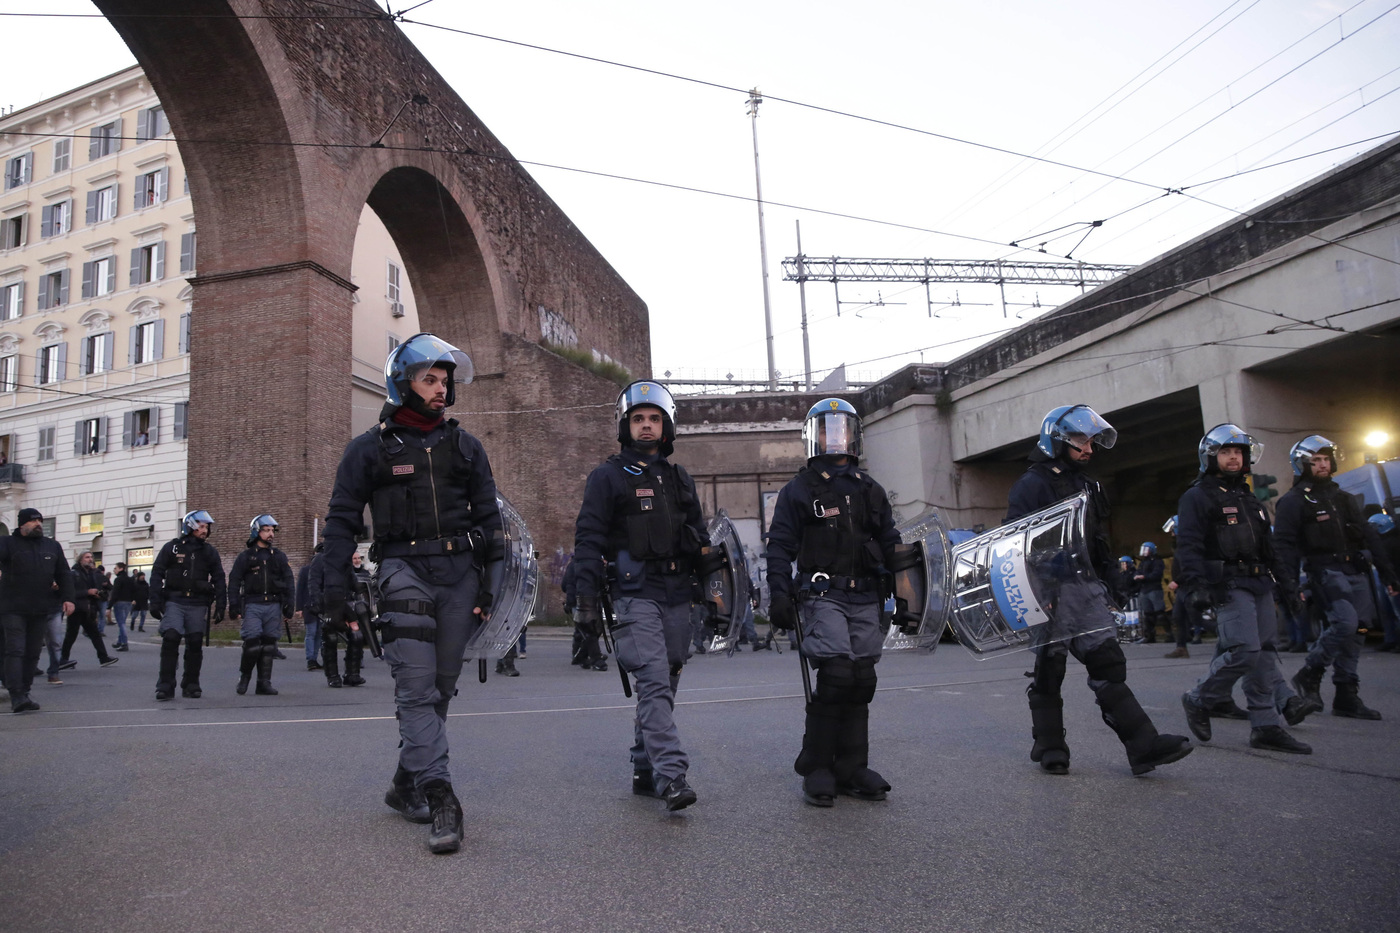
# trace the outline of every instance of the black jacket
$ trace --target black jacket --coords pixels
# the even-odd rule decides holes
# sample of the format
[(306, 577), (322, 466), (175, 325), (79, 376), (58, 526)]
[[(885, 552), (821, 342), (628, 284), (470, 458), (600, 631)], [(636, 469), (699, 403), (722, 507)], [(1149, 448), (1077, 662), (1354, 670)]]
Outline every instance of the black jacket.
[(142, 579), (133, 581), (133, 610), (148, 610), (149, 606), (150, 592), (150, 583), (146, 580)]
[[(101, 571), (96, 568), (86, 569), (79, 564), (72, 568), (75, 596), (75, 604), (79, 613), (96, 613), (106, 587), (106, 581)], [(91, 595), (88, 590), (97, 590), (97, 595)]]
[(1090, 548), (1093, 566), (1101, 578), (1108, 579), (1115, 570), (1108, 538), (1109, 502), (1100, 484), (1081, 470), (1071, 469), (1063, 460), (1051, 460), (1036, 460), (1016, 482), (1008, 495), (1008, 509), (1002, 524), (1011, 522), (1044, 509), (1081, 492), (1089, 493), (1089, 506), (1085, 522), (1086, 539)]
[(135, 597), (135, 581), (125, 569), (114, 574), (112, 581), (112, 588), (110, 596), (110, 600), (114, 602), (132, 601)]
[(64, 602), (74, 602), (74, 583), (68, 562), (61, 546), (51, 538), (26, 538), (17, 527), (11, 535), (0, 538), (0, 611), (24, 614), (53, 613)]
[[(1363, 516), (1355, 498), (1343, 490), (1331, 479), (1319, 480), (1309, 476), (1295, 478), (1293, 487), (1278, 500), (1275, 517), (1275, 545), (1279, 560), (1280, 583), (1290, 591), (1297, 588), (1300, 562), (1308, 559), (1320, 567), (1334, 566), (1347, 569), (1337, 561), (1347, 556), (1357, 556), (1362, 549), (1368, 550), (1382, 580), (1388, 586), (1400, 585), (1396, 572), (1378, 532)], [(1319, 538), (1332, 538), (1341, 545), (1335, 549), (1317, 546)], [(1327, 528), (1318, 519), (1324, 519), (1335, 527)], [(1351, 564), (1357, 573), (1365, 565)]]
[(1200, 477), (1179, 500), (1173, 579), (1181, 586), (1217, 585), (1225, 581), (1225, 562), (1234, 561), (1264, 565), (1278, 573), (1271, 531), (1265, 511), (1248, 486), (1244, 475), (1228, 476), (1212, 473)]
[(220, 616), (226, 607), (226, 578), (217, 549), (211, 544), (190, 534), (166, 543), (155, 559), (150, 579), (152, 609), (162, 611), (167, 599), (187, 605), (206, 606), (211, 605)]
[(284, 616), (289, 619), (294, 612), (295, 584), (286, 554), (278, 548), (254, 545), (241, 552), (235, 560), (228, 577), (229, 609), (232, 615), (242, 615), (246, 603), (253, 602), (280, 602)]

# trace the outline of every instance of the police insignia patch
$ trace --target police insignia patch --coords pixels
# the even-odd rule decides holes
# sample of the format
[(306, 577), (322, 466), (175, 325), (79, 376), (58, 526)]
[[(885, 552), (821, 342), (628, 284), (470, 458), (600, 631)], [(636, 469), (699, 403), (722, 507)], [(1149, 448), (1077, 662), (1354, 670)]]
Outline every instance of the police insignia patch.
[(412, 464), (403, 464), (401, 465), (394, 465), (392, 468), (393, 475), (400, 475), (413, 474), (415, 470), (415, 466)]

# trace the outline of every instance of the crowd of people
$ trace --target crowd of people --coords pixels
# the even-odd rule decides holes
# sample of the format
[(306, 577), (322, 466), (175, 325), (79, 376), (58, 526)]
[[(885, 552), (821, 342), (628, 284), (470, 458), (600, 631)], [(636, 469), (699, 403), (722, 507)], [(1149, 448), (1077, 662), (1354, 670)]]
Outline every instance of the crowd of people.
[[(207, 510), (190, 511), (155, 559), (150, 579), (119, 564), (110, 577), (84, 552), (72, 568), (35, 509), (22, 510), (15, 533), (0, 540), (0, 590), (5, 684), (15, 713), (39, 709), (31, 694), (42, 646), (50, 647), (49, 682), (57, 684), (80, 632), (91, 641), (102, 666), (117, 663), (103, 639), (110, 612), (119, 652), (151, 617), (161, 635), (156, 700), (174, 699), (184, 643), (181, 696), (198, 699), (206, 633), (228, 613), (242, 639), (237, 694), (277, 695), (271, 679), (280, 637), (298, 612), (305, 623), (307, 670), (322, 672), (330, 688), (361, 686), (364, 650), (378, 647), (370, 620), (377, 615), (384, 659), (392, 675), (400, 744), (385, 803), (411, 822), (429, 824), (428, 848), (445, 854), (461, 847), (463, 814), (449, 772), (446, 719), (469, 641), (499, 607), (507, 556), (490, 462), (480, 441), (443, 414), (472, 373), (469, 356), (429, 333), (397, 345), (386, 363), (386, 401), (379, 424), (347, 445), (337, 472), (322, 540), (312, 561), (295, 574), (275, 542), (279, 523), (270, 513), (257, 515), (226, 579)], [(1131, 689), (1116, 622), (1116, 607), (1135, 602), (1147, 643), (1167, 624), (1178, 644), (1166, 657), (1184, 659), (1209, 619), (1218, 634), (1208, 667), (1181, 699), (1187, 729), (1200, 743), (1212, 740), (1211, 717), (1248, 719), (1251, 747), (1301, 755), (1312, 751), (1284, 729), (1323, 709), (1321, 679), (1332, 669), (1332, 713), (1363, 720), (1381, 718), (1359, 698), (1359, 630), (1378, 621), (1375, 581), (1396, 598), (1395, 529), (1387, 515), (1367, 517), (1336, 485), (1337, 445), (1315, 434), (1290, 451), (1296, 480), (1272, 522), (1247, 481), (1261, 448), (1243, 427), (1224, 423), (1198, 443), (1199, 474), (1164, 530), (1176, 539), (1169, 565), (1150, 541), (1114, 561), (1107, 536), (1111, 504), (1089, 471), (1096, 449), (1114, 447), (1118, 433), (1088, 405), (1056, 407), (1045, 417), (1027, 469), (1010, 491), (1005, 521), (1011, 524), (1071, 498), (1082, 499), (1090, 573), (1064, 574), (1065, 560), (1031, 580), (1047, 621), (1033, 630), (1034, 669), (1027, 689), (1033, 761), (1049, 774), (1067, 774), (1071, 761), (1061, 690), (1070, 654), (1081, 662), (1104, 721), (1121, 742), (1133, 775), (1179, 761), (1194, 750), (1190, 737), (1160, 732)], [(615, 405), (618, 451), (592, 471), (585, 486), (563, 587), (575, 624), (574, 664), (606, 672), (610, 654), (636, 704), (630, 758), (632, 791), (678, 811), (698, 803), (674, 710), (684, 664), (703, 643), (697, 639), (697, 585), (723, 563), (710, 544), (694, 481), (671, 457), (676, 433), (674, 398), (662, 384), (643, 379), (624, 388)], [(840, 798), (886, 800), (892, 783), (871, 765), (869, 724), (895, 571), (908, 562), (885, 490), (862, 466), (862, 418), (848, 402), (832, 398), (812, 406), (801, 428), (806, 464), (779, 493), (766, 542), (768, 619), (800, 652), (806, 698), (804, 730), (794, 763), (805, 803), (826, 809)], [(1281, 671), (1276, 610), (1300, 628), (1319, 627), (1291, 640), (1308, 651), (1302, 668), (1290, 681)], [(373, 518), (372, 576), (357, 545), (366, 506)], [(751, 603), (729, 623), (759, 651)], [(523, 633), (495, 670), (512, 677), (525, 647)], [(1236, 682), (1244, 688), (1245, 708), (1232, 700)]]

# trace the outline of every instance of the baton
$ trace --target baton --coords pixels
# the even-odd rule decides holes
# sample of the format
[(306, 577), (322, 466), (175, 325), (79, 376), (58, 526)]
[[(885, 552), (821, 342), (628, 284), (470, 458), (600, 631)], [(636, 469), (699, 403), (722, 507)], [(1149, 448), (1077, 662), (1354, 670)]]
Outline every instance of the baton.
[(210, 638), (212, 626), (212, 604), (206, 609), (206, 627), (204, 635), (204, 646), (208, 647), (211, 643)]
[(290, 629), (289, 620), (284, 616), (284, 630), (287, 642), (289, 645), (293, 643), (292, 635)]
[(617, 655), (615, 645), (611, 637), (611, 629), (614, 619), (610, 597), (606, 594), (599, 597), (599, 602), (603, 615), (603, 622), (601, 634), (606, 648), (616, 661), (624, 692), (625, 698), (632, 698), (633, 693), (627, 673)]
[(809, 704), (812, 702), (812, 694), (810, 666), (803, 650), (803, 637), (801, 627), (801, 621), (800, 616), (793, 630), (797, 644), (797, 652), (801, 671), (805, 701)]

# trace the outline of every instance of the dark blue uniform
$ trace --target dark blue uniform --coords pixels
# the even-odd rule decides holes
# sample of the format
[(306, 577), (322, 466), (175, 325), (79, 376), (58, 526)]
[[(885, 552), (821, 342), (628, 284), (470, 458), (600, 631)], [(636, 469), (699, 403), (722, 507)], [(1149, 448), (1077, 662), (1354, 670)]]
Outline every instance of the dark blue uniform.
[(151, 575), (151, 612), (160, 615), (159, 629), (162, 640), (160, 668), (157, 685), (157, 699), (169, 699), (173, 694), (181, 638), (185, 640), (185, 670), (180, 684), (185, 696), (193, 698), (200, 693), (199, 676), (202, 666), (203, 638), (211, 612), (216, 621), (223, 618), (226, 604), (226, 580), (220, 556), (213, 545), (190, 532), (164, 545), (154, 562)]

